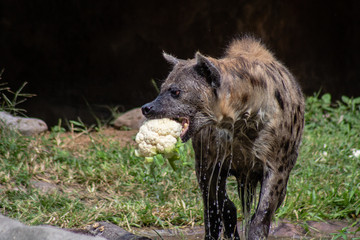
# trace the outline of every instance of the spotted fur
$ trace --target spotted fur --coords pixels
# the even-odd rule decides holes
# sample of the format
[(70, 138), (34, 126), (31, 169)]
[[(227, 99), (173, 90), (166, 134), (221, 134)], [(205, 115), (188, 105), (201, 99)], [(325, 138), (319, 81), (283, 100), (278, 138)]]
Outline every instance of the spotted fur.
[[(182, 138), (184, 142), (191, 138), (196, 156), (196, 172), (204, 203), (205, 239), (220, 239), (222, 231), (226, 239), (240, 239), (237, 227), (236, 207), (226, 194), (226, 180), (231, 174), (237, 179), (239, 195), (242, 201), (242, 208), (246, 221), (245, 235), (247, 239), (262, 239), (267, 238), (272, 217), (283, 201), (289, 176), (298, 156), (298, 151), (304, 126), (304, 99), (300, 88), (293, 76), (284, 65), (277, 61), (271, 52), (267, 50), (261, 42), (251, 37), (234, 40), (227, 50), (223, 58), (215, 59), (196, 52), (195, 59), (181, 60), (167, 54), (163, 56), (175, 66), (162, 86), (160, 94), (154, 101), (143, 106), (143, 114), (149, 118), (169, 117), (175, 119), (187, 119), (190, 123), (188, 131)], [(256, 187), (260, 185), (259, 196), (256, 196)], [(173, 91), (179, 93), (174, 97)]]

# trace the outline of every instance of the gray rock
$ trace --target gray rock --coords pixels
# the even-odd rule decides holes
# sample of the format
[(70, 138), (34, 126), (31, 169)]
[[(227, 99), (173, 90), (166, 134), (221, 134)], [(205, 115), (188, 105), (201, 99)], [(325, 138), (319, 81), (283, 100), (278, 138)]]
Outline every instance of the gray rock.
[(97, 222), (87, 227), (87, 230), (90, 234), (98, 236), (102, 236), (108, 240), (151, 240), (150, 238), (141, 236), (137, 236), (129, 232), (114, 224), (106, 222)]
[(97, 236), (96, 237), (92, 236), (84, 235), (71, 232), (58, 228), (51, 226), (27, 226), (23, 224), (18, 221), (11, 219), (0, 214), (0, 240), (10, 240), (14, 239), (19, 240), (105, 240), (105, 238)]
[(139, 129), (142, 124), (145, 120), (146, 119), (143, 115), (141, 109), (142, 108), (135, 108), (125, 113), (120, 116), (114, 121), (113, 125), (118, 128), (126, 126), (126, 127), (130, 127), (132, 129)]
[(36, 118), (32, 118), (16, 117), (6, 112), (0, 111), (0, 124), (2, 124), (6, 127), (19, 131), (22, 134), (27, 136), (37, 134), (46, 131), (48, 128), (45, 122), (41, 120)]

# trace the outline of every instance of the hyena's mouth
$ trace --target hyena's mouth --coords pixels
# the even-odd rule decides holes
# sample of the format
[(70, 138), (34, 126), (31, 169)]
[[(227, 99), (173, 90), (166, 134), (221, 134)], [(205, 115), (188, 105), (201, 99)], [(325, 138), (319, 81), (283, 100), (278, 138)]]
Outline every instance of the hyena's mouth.
[(182, 127), (182, 132), (181, 130), (180, 138), (184, 141), (186, 139), (185, 136), (189, 129), (190, 122), (189, 118), (185, 117), (181, 117), (174, 120), (178, 121), (177, 122), (181, 123)]

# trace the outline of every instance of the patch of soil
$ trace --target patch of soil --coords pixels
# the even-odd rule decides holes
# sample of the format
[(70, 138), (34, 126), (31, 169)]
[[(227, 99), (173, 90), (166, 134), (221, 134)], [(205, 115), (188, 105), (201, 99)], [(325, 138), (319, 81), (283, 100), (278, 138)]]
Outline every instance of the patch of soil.
[[(88, 233), (94, 236), (99, 235), (99, 234), (109, 240), (120, 239), (131, 239), (174, 240), (181, 240), (185, 239), (190, 240), (204, 239), (204, 226), (186, 227), (177, 227), (170, 229), (143, 228), (139, 229), (132, 229), (135, 235), (111, 223), (103, 222), (97, 222), (89, 226), (81, 233)], [(271, 227), (268, 239), (332, 239), (336, 233), (338, 233), (345, 227), (349, 228), (345, 234), (349, 239), (359, 239), (360, 235), (360, 232), (356, 232), (356, 227), (349, 227), (351, 223), (344, 221), (314, 222), (295, 223), (284, 220), (277, 223), (273, 223)], [(242, 222), (238, 222), (239, 235), (243, 234)], [(79, 230), (73, 229), (71, 231), (77, 231)]]
[(94, 131), (88, 132), (86, 131), (78, 133), (72, 132), (59, 133), (55, 138), (59, 146), (61, 142), (62, 147), (69, 149), (78, 149), (76, 150), (87, 148), (92, 144), (100, 143), (104, 144), (104, 138), (108, 141), (114, 141), (122, 147), (131, 145), (135, 145), (134, 138), (139, 130), (120, 130), (110, 127), (101, 129), (100, 131)]
[[(355, 226), (351, 227), (352, 223), (345, 220), (341, 221), (335, 221), (335, 220), (324, 222), (316, 222), (312, 221), (304, 222), (293, 222), (282, 220), (281, 221), (272, 223), (269, 235), (269, 239), (331, 239), (343, 229), (347, 228), (345, 235), (350, 239), (360, 239), (360, 232), (356, 229), (360, 227), (360, 223)], [(194, 227), (183, 227), (171, 229), (164, 229), (146, 228), (134, 230), (135, 233), (142, 236), (146, 236), (152, 239), (176, 240), (186, 239), (190, 240), (203, 239), (204, 235), (204, 226), (196, 226)], [(238, 222), (239, 235), (241, 234), (242, 228), (242, 223)]]

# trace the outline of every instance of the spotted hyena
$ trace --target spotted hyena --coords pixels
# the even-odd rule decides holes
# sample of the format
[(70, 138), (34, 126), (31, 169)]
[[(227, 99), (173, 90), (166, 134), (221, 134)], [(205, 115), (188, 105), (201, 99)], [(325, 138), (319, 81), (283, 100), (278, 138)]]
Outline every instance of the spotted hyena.
[[(232, 175), (237, 179), (239, 195), (242, 203), (242, 208), (246, 221), (245, 235), (247, 239), (263, 239), (268, 236), (270, 223), (275, 211), (281, 204), (285, 196), (289, 174), (296, 161), (304, 125), (304, 99), (301, 89), (291, 73), (265, 48), (261, 42), (251, 37), (245, 37), (233, 41), (227, 49), (224, 57), (217, 59), (205, 56), (197, 52), (194, 59), (181, 60), (164, 53), (165, 59), (173, 65), (173, 69), (161, 87), (161, 92), (156, 99), (142, 107), (143, 114), (150, 119), (167, 117), (181, 122), (183, 126), (181, 137), (184, 142), (191, 139), (195, 151), (197, 179), (203, 196), (206, 239), (220, 239), (222, 231), (226, 239), (240, 239), (237, 227), (237, 213), (235, 206), (226, 193), (226, 178)], [(260, 186), (258, 201), (256, 201), (256, 186)]]

